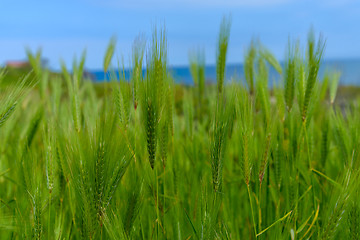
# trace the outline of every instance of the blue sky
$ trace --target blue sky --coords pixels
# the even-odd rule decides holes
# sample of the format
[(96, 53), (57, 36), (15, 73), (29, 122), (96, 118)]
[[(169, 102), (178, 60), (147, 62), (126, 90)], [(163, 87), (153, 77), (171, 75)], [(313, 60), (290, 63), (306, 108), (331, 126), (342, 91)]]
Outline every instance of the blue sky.
[(125, 66), (129, 66), (132, 43), (139, 34), (144, 34), (149, 41), (153, 27), (165, 24), (168, 38), (168, 59), (170, 65), (186, 65), (188, 61), (189, 50), (203, 48), (205, 52), (207, 65), (215, 63), (216, 42), (222, 16), (232, 14), (232, 23), (228, 57), (228, 63), (238, 63), (243, 61), (244, 51), (253, 37), (257, 38), (275, 54), (280, 60), (284, 57), (285, 49), (288, 38), (299, 39), (305, 45), (307, 33), (312, 25), (317, 34), (321, 32), (327, 41), (325, 57), (329, 59), (340, 58), (360, 58), (360, 33), (358, 24), (360, 23), (360, 2), (353, 0), (195, 0), (140, 0), (126, 1), (104, 0), (64, 0), (60, 1), (38, 0), (22, 0), (18, 1), (2, 0), (0, 4), (0, 65), (8, 60), (17, 60), (25, 58), (25, 47), (35, 50), (41, 46), (45, 58), (49, 59), (50, 66), (55, 69), (59, 69), (59, 60), (62, 59), (70, 66), (74, 55), (80, 56), (85, 47), (87, 51), (86, 68), (91, 69), (101, 69), (103, 57), (108, 41), (114, 35), (118, 38), (116, 54), (119, 59), (124, 59)]

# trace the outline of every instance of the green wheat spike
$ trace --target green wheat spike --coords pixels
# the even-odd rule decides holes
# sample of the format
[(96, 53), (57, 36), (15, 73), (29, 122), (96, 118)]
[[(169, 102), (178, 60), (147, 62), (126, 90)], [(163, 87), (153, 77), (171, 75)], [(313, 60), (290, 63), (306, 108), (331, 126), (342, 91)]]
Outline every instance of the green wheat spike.
[(305, 91), (304, 100), (302, 108), (302, 120), (304, 121), (306, 120), (308, 108), (313, 91), (317, 78), (318, 71), (320, 66), (320, 62), (322, 58), (323, 50), (324, 52), (325, 44), (321, 36), (320, 37), (316, 46), (315, 45), (315, 40), (312, 32), (309, 33), (308, 42), (308, 71), (307, 75)]
[(284, 94), (286, 106), (288, 111), (290, 112), (292, 108), (293, 104), (295, 89), (296, 66), (296, 60), (295, 58), (296, 50), (292, 44), (289, 39), (288, 47), (287, 60), (285, 60), (285, 64), (284, 69), (285, 69), (284, 74), (285, 86), (285, 90)]
[(255, 64), (255, 60), (257, 53), (254, 40), (253, 39), (249, 48), (246, 53), (244, 63), (244, 68), (245, 78), (249, 89), (250, 95), (253, 95), (255, 88), (254, 90), (254, 86)]
[(218, 93), (221, 94), (223, 90), (224, 80), (225, 80), (226, 60), (227, 55), (228, 45), (230, 34), (231, 20), (228, 18), (224, 17), (221, 24), (220, 29), (219, 37), (218, 38), (218, 46), (216, 56), (216, 63), (217, 85)]
[(116, 37), (112, 37), (109, 43), (104, 57), (103, 64), (104, 72), (107, 72), (112, 59), (115, 51), (116, 45)]

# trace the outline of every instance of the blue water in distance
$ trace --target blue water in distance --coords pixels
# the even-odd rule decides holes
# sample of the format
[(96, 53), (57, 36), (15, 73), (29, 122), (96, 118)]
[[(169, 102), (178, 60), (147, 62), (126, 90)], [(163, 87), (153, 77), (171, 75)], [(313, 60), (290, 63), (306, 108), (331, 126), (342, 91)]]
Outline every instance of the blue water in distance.
[[(343, 60), (325, 60), (323, 61), (319, 71), (319, 78), (321, 79), (327, 71), (330, 72), (335, 70), (341, 72), (340, 84), (345, 85), (353, 85), (360, 86), (360, 59), (345, 59)], [(190, 71), (188, 66), (169, 66), (168, 69), (174, 79), (176, 83), (179, 83), (192, 86), (193, 82)], [(243, 64), (227, 64), (226, 69), (226, 77), (227, 81), (236, 80), (244, 81), (244, 73)], [(119, 72), (117, 71), (111, 73), (107, 73), (106, 76), (103, 71), (89, 71), (92, 75), (94, 81), (98, 82), (102, 82), (106, 77), (106, 80), (113, 79), (114, 77), (119, 78)], [(205, 77), (207, 82), (216, 82), (216, 65), (206, 65), (205, 68)], [(272, 67), (269, 67), (269, 83), (271, 86), (273, 82), (278, 82), (281, 77)], [(124, 73), (125, 79), (129, 79), (130, 75), (130, 69), (125, 69)], [(145, 70), (143, 70), (143, 74), (145, 74)]]

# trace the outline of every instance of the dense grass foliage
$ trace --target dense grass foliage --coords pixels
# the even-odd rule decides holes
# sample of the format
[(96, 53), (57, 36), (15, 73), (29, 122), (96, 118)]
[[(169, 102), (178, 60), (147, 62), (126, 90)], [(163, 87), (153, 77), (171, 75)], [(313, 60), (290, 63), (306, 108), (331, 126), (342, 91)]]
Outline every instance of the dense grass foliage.
[[(325, 239), (360, 239), (359, 171), (360, 155), (360, 101), (355, 99), (340, 107), (335, 102), (339, 73), (328, 73), (321, 82), (317, 75), (325, 45), (321, 38), (317, 41), (313, 33), (309, 34), (306, 49), (302, 49), (299, 43), (289, 41), (285, 65), (281, 65), (266, 48), (256, 41), (252, 42), (245, 55), (245, 80), (226, 82), (225, 70), (230, 31), (230, 20), (224, 19), (220, 29), (217, 54), (217, 85), (205, 85), (205, 61), (202, 51), (191, 53), (190, 66), (195, 85), (188, 87), (175, 85), (167, 67), (167, 43), (165, 30), (156, 30), (147, 46), (140, 37), (133, 46), (131, 79), (128, 83), (122, 75), (119, 79), (109, 70), (112, 81), (103, 85), (103, 94), (99, 94), (99, 86), (83, 79), (83, 70), (86, 58), (85, 51), (79, 61), (75, 59), (71, 72), (62, 63), (62, 76), (53, 77), (40, 64), (40, 54), (27, 53), (34, 71), (20, 79), (18, 84), (2, 87), (0, 93), (0, 239)], [(113, 38), (104, 57), (104, 70), (108, 70), (116, 48)], [(269, 90), (269, 68), (274, 68), (278, 73), (279, 81)], [(146, 65), (146, 74), (142, 74), (142, 67)], [(0, 75), (2, 79), (7, 74), (5, 70)], [(35, 79), (28, 84), (30, 76)]]

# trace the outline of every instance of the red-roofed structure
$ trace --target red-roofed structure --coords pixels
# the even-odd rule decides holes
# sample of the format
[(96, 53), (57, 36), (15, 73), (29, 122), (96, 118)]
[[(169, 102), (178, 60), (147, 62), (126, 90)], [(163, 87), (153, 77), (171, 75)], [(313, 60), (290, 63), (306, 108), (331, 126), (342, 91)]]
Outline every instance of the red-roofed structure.
[(21, 68), (30, 67), (30, 63), (27, 61), (7, 61), (6, 63), (6, 67), (17, 68)]

